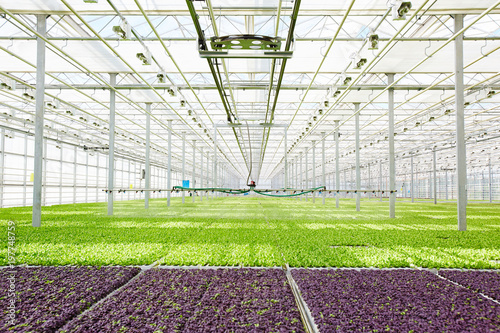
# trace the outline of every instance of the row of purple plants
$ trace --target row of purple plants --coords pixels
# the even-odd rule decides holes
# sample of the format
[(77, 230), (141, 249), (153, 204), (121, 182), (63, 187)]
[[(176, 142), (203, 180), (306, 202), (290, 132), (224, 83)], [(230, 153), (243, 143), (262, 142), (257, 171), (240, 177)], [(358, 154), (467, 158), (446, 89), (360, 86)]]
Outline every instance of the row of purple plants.
[(500, 302), (500, 272), (492, 271), (471, 271), (449, 270), (440, 270), (438, 274), (474, 291), (482, 293)]
[(292, 273), (320, 331), (325, 332), (339, 331), (382, 332), (388, 331), (395, 332), (500, 332), (500, 306), (493, 302), (475, 293), (446, 281), (427, 271), (407, 270), (372, 270), (368, 269), (354, 270), (332, 269), (319, 270), (293, 269)]
[(146, 332), (284, 332), (302, 332), (303, 326), (292, 293), (283, 271), (276, 269), (153, 269), (146, 272), (125, 287), (83, 315), (64, 326), (61, 332), (119, 332), (123, 331)]
[[(0, 319), (0, 331), (19, 332), (53, 332), (114, 290), (123, 285), (140, 272), (140, 268), (116, 267), (17, 267), (13, 269), (0, 269), (0, 311), (2, 315)], [(12, 304), (15, 314), (12, 321), (8, 315), (11, 303), (11, 295), (6, 295), (8, 291), (16, 295)]]

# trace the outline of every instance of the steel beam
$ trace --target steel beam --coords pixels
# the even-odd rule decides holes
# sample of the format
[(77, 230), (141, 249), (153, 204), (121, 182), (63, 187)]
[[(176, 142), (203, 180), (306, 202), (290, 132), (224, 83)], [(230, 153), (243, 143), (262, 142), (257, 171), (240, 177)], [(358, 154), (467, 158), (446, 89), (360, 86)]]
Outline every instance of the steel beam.
[(492, 189), (493, 181), (492, 169), (491, 160), (491, 156), (488, 161), (488, 173), (489, 183), (489, 202), (492, 203), (493, 199), (493, 187)]
[[(145, 186), (147, 189), (151, 188), (151, 177), (150, 154), (150, 134), (151, 103), (146, 103), (146, 137), (145, 172)], [(148, 190), (145, 194), (145, 209), (148, 209), (149, 207), (150, 192)]]
[[(322, 186), (325, 186), (326, 189), (326, 166), (325, 147), (325, 143), (326, 139), (325, 132), (321, 132), (322, 142)], [(325, 205), (326, 201), (326, 191), (322, 191), (322, 204)]]
[[(203, 147), (201, 147), (200, 150), (200, 170), (201, 174), (200, 181), (200, 187), (202, 188), (204, 187), (203, 180), (204, 182), (203, 165)], [(201, 191), (200, 194), (200, 201), (203, 201), (203, 195)]]
[(437, 204), (437, 168), (436, 151), (434, 147), (433, 152), (433, 194), (434, 204)]
[[(305, 155), (305, 188), (308, 189), (309, 187), (309, 181), (308, 166), (309, 168), (308, 159), (308, 149), (306, 148), (304, 153)], [(308, 194), (305, 194), (305, 200), (307, 203), (308, 199)]]
[[(390, 218), (395, 218), (396, 189), (396, 171), (395, 164), (394, 127), (394, 89), (390, 88), (388, 91), (388, 97), (389, 129), (388, 133), (389, 139), (389, 190), (390, 212)], [(387, 74), (388, 81), (388, 85), (391, 85), (394, 81), (394, 74)]]
[[(467, 229), (466, 213), (467, 197), (467, 174), (466, 157), (465, 134), (464, 109), (464, 68), (463, 39), (463, 33), (456, 37), (454, 42), (455, 46), (455, 76), (456, 130), (456, 140), (457, 190), (458, 195), (457, 206), (458, 230), (463, 231)], [(464, 15), (457, 13), (454, 17), (454, 28), (455, 34), (463, 29)]]
[[(37, 44), (36, 92), (35, 129), (34, 158), (34, 174), (33, 191), (32, 224), (33, 227), (41, 227), (41, 222), (42, 185), (43, 169), (43, 146), (44, 116), (45, 72), (45, 41), (41, 38), (37, 37)], [(37, 32), (42, 36), (46, 35), (46, 14), (41, 14), (37, 16)]]
[(288, 187), (288, 163), (287, 156), (288, 154), (287, 149), (288, 151), (287, 144), (287, 128), (284, 128), (284, 189), (286, 194), (286, 190)]
[(410, 187), (411, 197), (411, 201), (413, 204), (414, 200), (414, 165), (414, 158), (412, 154), (411, 157), (411, 161), (410, 159), (411, 169), (411, 183)]
[(172, 179), (172, 120), (168, 120), (168, 151), (167, 172), (167, 207), (170, 207), (171, 203), (171, 199)]
[[(196, 140), (193, 140), (192, 143), (193, 143), (192, 156), (192, 188), (196, 188), (196, 182), (195, 180), (196, 176), (195, 171), (196, 173)], [(195, 193), (193, 189), (192, 194), (192, 202), (195, 203)]]
[[(77, 84), (73, 85), (55, 84), (46, 85), (46, 90), (109, 90), (109, 87), (95, 84)], [(454, 91), (455, 85), (435, 85), (430, 87), (427, 85), (415, 85), (395, 85), (393, 90), (404, 91), (419, 91), (423, 90), (442, 91)], [(115, 87), (116, 90), (151, 90), (152, 88), (160, 91), (169, 88), (164, 84), (153, 84), (149, 85), (143, 84), (122, 84)], [(231, 84), (233, 90), (268, 90), (269, 84), (254, 82), (245, 82), (235, 82)], [(378, 91), (385, 90), (387, 85), (361, 84), (347, 87), (343, 85), (335, 88), (344, 91), (342, 90), (359, 91)], [(180, 91), (185, 90), (191, 91), (191, 88), (197, 90), (217, 90), (217, 87), (213, 85), (194, 85), (190, 86), (186, 85), (178, 85), (176, 86)], [(280, 90), (304, 90), (309, 88), (309, 85), (282, 85)], [(331, 85), (318, 84), (318, 85), (311, 86), (310, 90), (326, 91), (331, 89)], [(496, 84), (487, 87), (495, 90), (500, 90), (500, 85)], [(470, 86), (464, 86), (464, 89), (480, 90), (480, 88), (473, 89), (478, 85), (472, 85)], [(333, 72), (329, 72), (324, 74), (338, 74)]]
[[(334, 134), (335, 144), (335, 179), (336, 190), (340, 190), (340, 163), (339, 158), (340, 160), (339, 141), (339, 127), (340, 122), (339, 120), (335, 120), (335, 126), (336, 130)], [(339, 208), (339, 193), (335, 193), (336, 199), (336, 208)]]
[(217, 187), (217, 126), (218, 125), (214, 124), (214, 147), (213, 174), (213, 186), (214, 188)]
[[(314, 139), (312, 142), (312, 188), (315, 188), (316, 186), (316, 142)], [(315, 196), (316, 196), (314, 192), (312, 192), (312, 195), (313, 203), (315, 203)]]
[(361, 187), (361, 183), (360, 162), (360, 121), (359, 116), (360, 116), (359, 112), (360, 104), (358, 103), (354, 103), (355, 111), (355, 140), (356, 162), (356, 211), (360, 211)]
[(380, 193), (380, 199), (381, 203), (383, 201), (382, 184), (382, 177), (383, 171), (382, 164), (382, 160), (379, 160), (379, 189), (381, 190)]
[[(181, 173), (182, 177), (182, 181), (186, 180), (185, 179), (185, 171), (186, 153), (186, 143), (185, 138), (186, 134), (184, 131), (182, 134), (182, 171)], [(185, 193), (183, 190), (182, 195), (182, 202), (184, 205), (185, 201)]]
[[(108, 208), (107, 215), (113, 215), (113, 205), (114, 195), (113, 191), (114, 187), (114, 177), (115, 173), (114, 171), (115, 163), (114, 165), (115, 143), (115, 131), (116, 95), (115, 91), (111, 89), (110, 91), (110, 104), (109, 127), (109, 144), (108, 167)], [(110, 86), (115, 86), (117, 74), (113, 72), (110, 76)]]

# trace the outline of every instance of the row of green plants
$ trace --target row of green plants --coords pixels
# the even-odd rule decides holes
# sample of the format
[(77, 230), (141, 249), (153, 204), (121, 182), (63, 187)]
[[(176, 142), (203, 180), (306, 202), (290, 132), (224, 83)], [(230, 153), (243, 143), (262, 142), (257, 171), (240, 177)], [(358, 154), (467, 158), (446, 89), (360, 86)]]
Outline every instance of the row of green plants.
[[(52, 206), (43, 208), (42, 228), (31, 228), (31, 207), (0, 209), (0, 229), (6, 239), (9, 220), (16, 223), (16, 260), (18, 264), (42, 265), (147, 265), (156, 262), (165, 265), (263, 266), (280, 266), (286, 263), (294, 267), (413, 267), (500, 268), (500, 205), (475, 203), (468, 206), (468, 232), (457, 232), (456, 207), (452, 202), (442, 204), (397, 202), (397, 219), (388, 219), (388, 203), (375, 200), (363, 200), (361, 212), (355, 212), (355, 201), (341, 199), (341, 207), (337, 209), (332, 199), (323, 206), (317, 197), (315, 205), (310, 200), (229, 197), (183, 204), (176, 197), (171, 207), (167, 209), (164, 199), (152, 200), (150, 210), (144, 210), (142, 201), (115, 202), (115, 216), (106, 216), (106, 203)], [(7, 265), (7, 242), (2, 242), (0, 249), (0, 265)]]

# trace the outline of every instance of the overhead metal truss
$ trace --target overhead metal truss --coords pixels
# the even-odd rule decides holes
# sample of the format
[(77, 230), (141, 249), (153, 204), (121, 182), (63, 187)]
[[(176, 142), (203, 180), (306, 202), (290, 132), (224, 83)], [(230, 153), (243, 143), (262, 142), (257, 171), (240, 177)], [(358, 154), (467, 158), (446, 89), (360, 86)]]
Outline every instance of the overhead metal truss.
[[(152, 158), (160, 160), (168, 155), (166, 132), (171, 129), (173, 164), (180, 163), (183, 132), (189, 145), (196, 139), (196, 152), (212, 157), (214, 149), (219, 161), (245, 181), (252, 163), (252, 177), (264, 182), (284, 175), (284, 128), (259, 127), (254, 124), (286, 124), (289, 158), (300, 157), (326, 134), (326, 170), (334, 170), (335, 148), (333, 133), (340, 131), (340, 168), (352, 168), (355, 151), (355, 103), (359, 103), (361, 165), (370, 165), (387, 156), (388, 116), (388, 91), (394, 89), (395, 151), (396, 160), (427, 153), (435, 147), (442, 150), (444, 164), (453, 169), (455, 117), (455, 83), (453, 57), (454, 15), (464, 14), (464, 66), (465, 132), (471, 165), (481, 165), (486, 159), (498, 164), (498, 130), (500, 123), (500, 33), (498, 26), (500, 11), (497, 1), (413, 1), (406, 21), (393, 21), (386, 1), (321, 1), (307, 2), (279, 0), (262, 2), (252, 1), (241, 7), (224, 0), (199, 1), (173, 0), (166, 5), (160, 1), (101, 1), (97, 4), (87, 4), (80, 0), (16, 1), (0, 0), (0, 84), (0, 125), (5, 129), (33, 131), (36, 101), (28, 96), (35, 96), (36, 72), (36, 39), (42, 37), (37, 33), (35, 15), (47, 15), (45, 86), (45, 135), (83, 146), (106, 146), (109, 134), (110, 91), (116, 92), (116, 152), (134, 151), (139, 156), (146, 146), (146, 115), (150, 116)], [(283, 50), (244, 59), (205, 48), (199, 55), (200, 36), (227, 36), (244, 34), (280, 37)], [(125, 21), (132, 27), (129, 39), (118, 37), (111, 28)], [(135, 57), (137, 53), (151, 54), (151, 65), (145, 65)], [(369, 38), (378, 35), (378, 49), (369, 47)], [(395, 73), (395, 83), (389, 87), (385, 73)], [(108, 73), (117, 73), (116, 86), (110, 84)], [(228, 122), (243, 125), (224, 128)], [(367, 61), (361, 66), (355, 66), (363, 59)], [(317, 168), (323, 162), (317, 157)], [(146, 103), (153, 103), (147, 112)]]

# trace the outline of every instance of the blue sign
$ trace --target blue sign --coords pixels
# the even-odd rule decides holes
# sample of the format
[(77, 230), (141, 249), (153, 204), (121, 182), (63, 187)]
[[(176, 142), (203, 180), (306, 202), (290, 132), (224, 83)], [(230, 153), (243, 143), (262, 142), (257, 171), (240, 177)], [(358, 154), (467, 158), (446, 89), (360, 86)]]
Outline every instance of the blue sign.
[(182, 187), (187, 188), (189, 188), (190, 184), (190, 181), (188, 180), (183, 180), (182, 183)]

